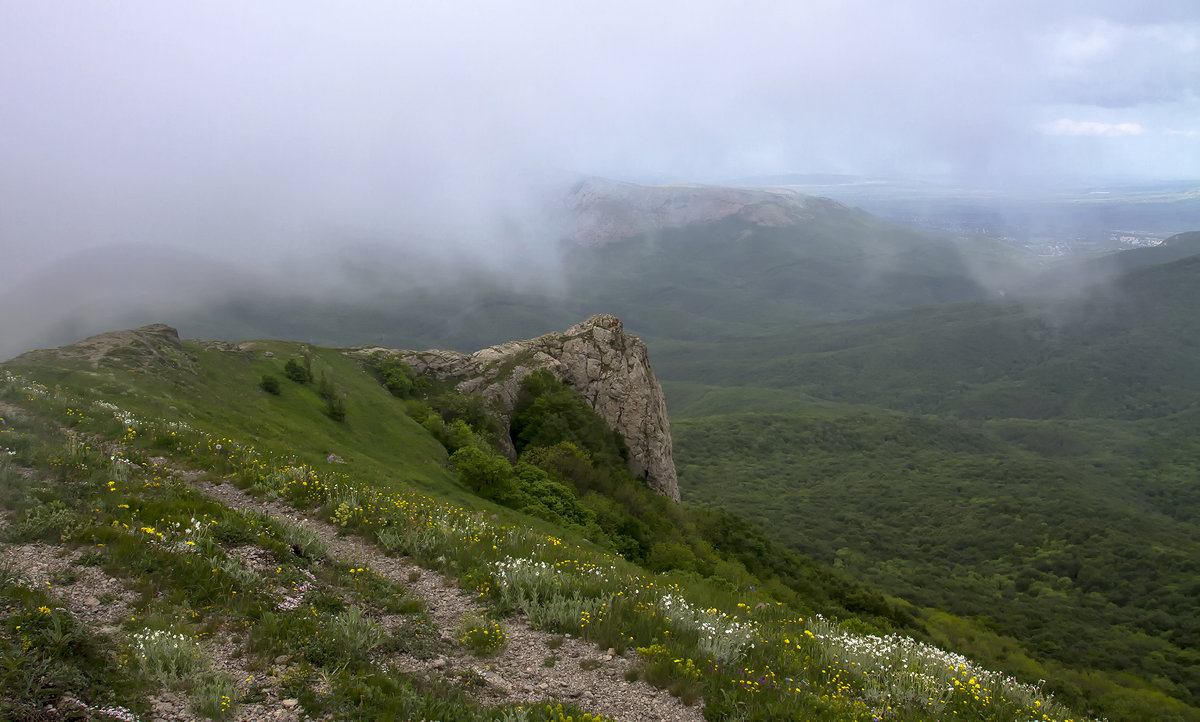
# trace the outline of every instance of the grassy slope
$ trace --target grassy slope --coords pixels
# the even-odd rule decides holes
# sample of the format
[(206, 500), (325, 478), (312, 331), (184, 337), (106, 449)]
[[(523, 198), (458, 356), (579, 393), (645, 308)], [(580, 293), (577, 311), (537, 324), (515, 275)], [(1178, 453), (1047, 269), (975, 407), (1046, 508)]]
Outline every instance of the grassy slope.
[[(441, 445), (416, 423), (397, 411), (398, 402), (380, 390), (379, 383), (362, 369), (359, 363), (331, 349), (277, 341), (254, 343), (252, 351), (229, 350), (225, 345), (185, 340), (181, 348), (188, 358), (173, 368), (151, 361), (143, 365), (135, 357), (132, 369), (121, 368), (117, 359), (93, 371), (84, 363), (42, 365), (54, 352), (22, 356), (7, 365), (15, 370), (33, 372), (44, 382), (69, 388), (90, 388), (133, 412), (157, 418), (176, 419), (210, 432), (255, 441), (262, 450), (295, 457), (298, 463), (327, 467), (326, 456), (336, 452), (346, 463), (341, 469), (356, 476), (364, 475), (383, 486), (403, 482), (447, 496), (458, 492)], [(305, 351), (311, 353), (313, 376), (327, 374), (347, 401), (346, 423), (337, 423), (323, 413), (326, 407), (313, 384), (301, 385), (283, 378), (283, 365), (288, 358), (303, 358)], [(262, 392), (256, 384), (265, 373), (279, 377), (283, 391), (277, 396)], [(275, 354), (274, 358), (265, 357), (267, 350)]]
[[(471, 584), (496, 585), (494, 566), (481, 566), (472, 555), (482, 554), (487, 563), (498, 560), (512, 563), (506, 555), (518, 553), (518, 549), (498, 546), (514, 535), (521, 539), (531, 535), (510, 529), (539, 528), (562, 536), (549, 546), (544, 535), (536, 548), (553, 554), (576, 554), (575, 561), (551, 558), (547, 565), (557, 570), (564, 564), (580, 566), (584, 586), (573, 592), (571, 587), (562, 592), (568, 601), (563, 629), (574, 630), (580, 621), (580, 611), (571, 605), (585, 604), (589, 617), (596, 616), (596, 603), (578, 594), (597, 594), (610, 600), (614, 589), (624, 589), (623, 594), (633, 595), (629, 604), (612, 606), (610, 616), (598, 615), (595, 634), (602, 647), (632, 643), (646, 645), (647, 675), (666, 685), (680, 685), (681, 694), (703, 693), (716, 716), (737, 708), (756, 717), (807, 717), (837, 719), (871, 719), (878, 715), (886, 689), (912, 697), (903, 710), (897, 709), (895, 719), (947, 719), (964, 712), (988, 715), (1002, 707), (1007, 715), (1032, 713), (1030, 692), (1017, 690), (1022, 701), (1014, 702), (989, 695), (982, 702), (970, 696), (976, 673), (983, 679), (983, 672), (948, 665), (946, 655), (934, 654), (923, 662), (934, 676), (945, 678), (935, 684), (942, 690), (953, 677), (964, 691), (961, 701), (955, 691), (927, 701), (921, 688), (881, 666), (867, 682), (848, 660), (857, 659), (856, 665), (890, 665), (896, 651), (872, 652), (863, 648), (863, 642), (828, 631), (824, 621), (812, 627), (832, 641), (810, 648), (811, 634), (802, 643), (796, 639), (806, 633), (790, 609), (775, 607), (763, 592), (754, 592), (755, 578), (731, 562), (723, 567), (729, 576), (705, 581), (684, 574), (663, 580), (634, 576), (614, 587), (615, 582), (588, 582), (587, 568), (592, 562), (586, 545), (557, 530), (471, 497), (454, 481), (444, 463), (445, 455), (429, 435), (400, 412), (402, 406), (360, 370), (356, 362), (331, 349), (305, 349), (296, 344), (280, 343), (253, 344), (248, 351), (217, 344), (187, 342), (163, 351), (161, 340), (146, 347), (135, 344), (117, 349), (95, 370), (80, 360), (68, 361), (52, 353), (41, 353), (23, 357), (5, 367), (38, 379), (52, 388), (62, 388), (62, 396), (51, 390), (43, 404), (63, 415), (59, 422), (76, 423), (88, 429), (88, 417), (103, 421), (104, 411), (91, 407), (86, 399), (110, 401), (144, 419), (159, 419), (152, 430), (143, 425), (127, 453), (172, 455), (178, 452), (175, 442), (165, 436), (172, 421), (181, 421), (207, 435), (200, 456), (174, 463), (193, 463), (198, 460), (231, 471), (230, 477), (260, 480), (276, 476), (271, 470), (259, 470), (244, 446), (236, 443), (253, 439), (262, 457), (273, 459), (272, 464), (295, 457), (291, 464), (308, 462), (325, 479), (350, 478), (363, 489), (380, 490), (385, 500), (390, 489), (403, 490), (411, 485), (425, 490), (434, 497), (470, 508), (484, 508), (495, 514), (499, 522), (516, 526), (492, 528), (486, 521), (475, 531), (450, 530), (449, 547), (427, 551)], [(164, 514), (175, 505), (186, 504), (182, 519), (202, 509), (211, 514), (214, 510), (205, 506), (195, 506), (194, 496), (152, 483), (144, 485), (136, 478), (120, 483), (121, 497), (105, 497), (103, 466), (86, 454), (79, 463), (61, 469), (67, 480), (91, 467), (102, 472), (93, 482), (75, 481), (90, 485), (102, 504), (89, 498), (77, 512), (99, 526), (79, 532), (85, 536), (110, 528), (103, 514), (136, 515), (128, 520), (131, 528), (146, 522), (136, 514)], [(263, 373), (280, 373), (285, 359), (311, 352), (313, 372), (319, 377), (323, 373), (332, 379), (346, 400), (346, 424), (337, 424), (323, 415), (323, 403), (311, 388), (284, 381), (282, 394), (275, 398), (258, 389), (257, 382)], [(691, 657), (698, 654), (693, 647), (677, 647), (672, 641), (682, 635), (687, 645), (719, 643), (726, 635), (703, 631), (714, 625), (735, 625), (754, 621), (758, 648), (749, 647), (740, 660), (740, 667), (703, 669), (703, 657), (697, 657), (702, 671), (694, 669)], [(239, 621), (244, 614), (253, 619), (256, 609), (222, 596), (225, 601), (207, 609), (224, 609), (223, 604), (234, 604), (226, 612)], [(552, 599), (525, 612), (530, 615), (563, 615), (558, 609), (565, 601)], [(388, 506), (379, 502), (365, 503), (348, 511), (362, 516), (369, 532), (374, 510)], [(685, 613), (681, 622), (678, 598), (681, 594), (701, 601), (703, 611)], [(337, 499), (355, 498), (343, 492), (338, 497), (322, 498), (321, 514), (341, 514)], [(177, 594), (170, 587), (170, 575), (182, 571), (181, 561), (172, 569), (165, 569), (157, 582), (169, 596)], [(800, 687), (776, 684), (774, 674), (801, 675), (805, 680)], [(728, 677), (733, 674), (771, 680), (769, 689)], [(323, 458), (331, 450), (346, 459), (346, 465), (329, 466)], [(531, 604), (526, 597), (500, 598), (505, 605)], [(651, 615), (645, 615), (646, 604), (670, 605)], [(125, 499), (136, 500), (137, 510), (115, 503)], [(421, 535), (426, 519), (408, 519), (417, 522), (415, 534)], [(275, 654), (268, 648), (254, 651), (270, 660)], [(548, 594), (546, 582), (534, 580), (541, 594)], [(595, 556), (594, 561), (613, 565), (617, 560)], [(737, 623), (717, 606), (743, 617)], [(228, 541), (236, 545), (241, 535), (254, 533), (243, 530)], [(186, 597), (202, 590), (190, 587), (180, 592)], [(214, 442), (227, 442), (225, 452), (215, 450)], [(556, 570), (552, 587), (561, 583), (561, 571)], [(628, 564), (612, 567), (630, 575)], [(292, 485), (287, 493), (309, 494)], [(166, 516), (155, 525), (166, 530)], [(477, 551), (465, 548), (476, 543), (483, 545)], [(472, 524), (478, 524), (481, 517), (471, 514)], [(36, 456), (26, 448), (22, 458)], [(268, 349), (276, 355), (272, 359), (264, 355)], [(114, 543), (123, 539), (117, 529)], [(159, 500), (159, 487), (167, 497)], [(81, 399), (73, 399), (70, 394), (82, 394)], [(238, 448), (236, 459), (229, 449)], [(251, 632), (251, 640), (262, 639)], [(210, 553), (221, 554), (216, 546)], [(391, 523), (383, 529), (396, 529)], [(584, 633), (593, 634), (590, 626)], [(708, 652), (726, 655), (730, 652)], [(616, 620), (600, 624), (605, 619)]]

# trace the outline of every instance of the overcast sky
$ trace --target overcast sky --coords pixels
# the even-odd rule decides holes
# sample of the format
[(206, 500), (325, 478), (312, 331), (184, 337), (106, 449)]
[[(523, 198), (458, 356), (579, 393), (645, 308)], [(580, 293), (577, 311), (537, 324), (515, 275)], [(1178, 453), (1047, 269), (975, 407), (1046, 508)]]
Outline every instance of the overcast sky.
[(241, 2), (72, 2), (0, 0), (0, 284), (67, 250), (118, 243), (169, 243), (222, 251), (303, 249), (331, 238), (386, 239), (404, 234), (430, 245), (477, 231), (528, 203), (541, 184), (584, 173), (636, 181), (692, 180), (712, 182), (755, 175), (824, 172), (899, 176), (930, 175), (977, 184), (1200, 177), (1200, 2), (1107, 1), (776, 2), (517, 2), (306, 2), (298, 0)]

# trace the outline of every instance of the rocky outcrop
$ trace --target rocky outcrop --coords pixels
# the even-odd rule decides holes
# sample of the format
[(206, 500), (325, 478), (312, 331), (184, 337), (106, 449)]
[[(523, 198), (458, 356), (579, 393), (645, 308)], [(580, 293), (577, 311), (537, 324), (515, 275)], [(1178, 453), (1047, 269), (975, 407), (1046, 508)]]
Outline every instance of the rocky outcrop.
[(129, 330), (109, 332), (95, 335), (78, 342), (53, 349), (32, 351), (11, 360), (16, 365), (45, 363), (51, 360), (57, 363), (80, 363), (92, 368), (111, 366), (135, 368), (151, 368), (157, 366), (195, 371), (195, 364), (184, 349), (177, 330), (170, 326), (160, 323)]
[(812, 220), (820, 211), (832, 208), (847, 210), (842, 204), (829, 199), (805, 195), (788, 188), (751, 188), (677, 184), (647, 186), (594, 178), (577, 183), (565, 200), (569, 227), (568, 238), (573, 245), (595, 246), (653, 233), (660, 230), (736, 218), (759, 227), (790, 227)]
[[(561, 333), (552, 333), (533, 339), (506, 343), (465, 354), (448, 351), (394, 351), (417, 372), (440, 380), (457, 379), (459, 391), (481, 393), (507, 423), (516, 403), (521, 379), (537, 369), (548, 369), (582, 396), (624, 439), (629, 448), (629, 471), (644, 479), (650, 488), (678, 502), (679, 495), (666, 407), (662, 391), (650, 367), (647, 347), (638, 337), (624, 334), (622, 322), (613, 315), (595, 315)], [(363, 349), (362, 354), (379, 350)]]

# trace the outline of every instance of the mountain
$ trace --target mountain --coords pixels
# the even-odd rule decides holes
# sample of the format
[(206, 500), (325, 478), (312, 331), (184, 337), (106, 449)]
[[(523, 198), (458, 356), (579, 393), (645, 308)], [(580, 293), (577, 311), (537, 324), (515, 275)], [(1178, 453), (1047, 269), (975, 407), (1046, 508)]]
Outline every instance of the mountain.
[(992, 239), (920, 230), (884, 221), (837, 202), (788, 190), (684, 185), (647, 186), (589, 178), (564, 194), (560, 204), (564, 229), (556, 261), (540, 263), (558, 270), (521, 279), (484, 268), (457, 271), (381, 242), (342, 246), (333, 257), (305, 264), (285, 253), (265, 268), (262, 259), (241, 264), (210, 260), (202, 252), (136, 247), (112, 247), (83, 252), (45, 268), (3, 296), (7, 306), (24, 311), (5, 318), (0, 357), (59, 343), (119, 324), (137, 325), (164, 318), (187, 334), (212, 337), (278, 337), (332, 344), (420, 345), (469, 352), (481, 346), (541, 335), (605, 308), (616, 312), (631, 327), (650, 338), (692, 338), (711, 333), (747, 334), (936, 303), (998, 297), (1036, 266), (1034, 257)]
[[(358, 287), (353, 297), (248, 288), (230, 290), (219, 303), (203, 304), (171, 318), (184, 332), (212, 336), (269, 336), (335, 344), (420, 345), (469, 352), (486, 345), (543, 334), (606, 308), (647, 339), (695, 339), (715, 335), (750, 335), (935, 303), (997, 298), (1038, 265), (1032, 255), (992, 239), (919, 230), (883, 221), (833, 201), (780, 190), (689, 186), (644, 186), (590, 179), (563, 198), (566, 224), (556, 276), (508, 280), (484, 272), (447, 276), (432, 273), (422, 281)], [(384, 254), (376, 259), (374, 276), (387, 277), (392, 259)], [(403, 266), (396, 266), (397, 276), (407, 280)]]
[[(1078, 716), (1030, 681), (1013, 680), (935, 645), (948, 616), (891, 599), (773, 541), (766, 532), (727, 512), (692, 512), (647, 489), (625, 469), (618, 439), (582, 397), (544, 368), (521, 380), (508, 432), (520, 458), (512, 464), (488, 439), (496, 427), (487, 401), (451, 378), (419, 375), (388, 352), (262, 340), (239, 343), (189, 340), (162, 324), (100, 335), (62, 348), (32, 352), (4, 364), (0, 383), (0, 533), (0, 715), (17, 719), (132, 718), (525, 719), (586, 719), (594, 710), (611, 719), (862, 719), (887, 714), (891, 719), (1032, 718), (1061, 722)], [(588, 383), (604, 382), (606, 365), (644, 355), (612, 317), (599, 316), (513, 356), (493, 348), (468, 359), (431, 352), (402, 356), (454, 365), (536, 363), (537, 346), (562, 354), (544, 362), (572, 380), (572, 340), (599, 351), (600, 364), (582, 363)]]
[(786, 188), (749, 188), (678, 184), (647, 186), (590, 177), (576, 184), (564, 201), (570, 225), (567, 241), (573, 245), (588, 246), (606, 245), (641, 236), (652, 235), (666, 230), (735, 219), (752, 226), (775, 228), (800, 226), (827, 212), (853, 212), (850, 208), (830, 199), (804, 195)]
[(1200, 397), (1200, 379), (1192, 362), (1191, 340), (1199, 331), (1197, 314), (1200, 255), (1138, 269), (1082, 295), (1061, 300), (1055, 299), (949, 304), (893, 313), (857, 321), (812, 326), (785, 333), (701, 344), (699, 348), (665, 347), (658, 357), (660, 375), (667, 380), (736, 387), (749, 386), (789, 389), (830, 401), (876, 405), (911, 413), (949, 414), (962, 418), (1016, 417), (1021, 418), (1094, 417), (1138, 419), (1163, 416), (1189, 409)]
[[(167, 432), (177, 422), (269, 451), (271, 468), (211, 456), (213, 448), (189, 445), (177, 464), (202, 463), (266, 494), (302, 494), (306, 480), (261, 470), (305, 465), (325, 486), (314, 499), (328, 519), (363, 519), (380, 506), (363, 486), (336, 492), (342, 474), (374, 489), (409, 489), (462, 507), (453, 518), (495, 515), (502, 528), (532, 528), (596, 554), (578, 568), (634, 563), (685, 586), (698, 609), (763, 610), (780, 601), (801, 616), (855, 617), (848, 630), (896, 633), (961, 651), (1027, 683), (1044, 678), (1058, 699), (1115, 720), (1198, 719), (1196, 636), (1200, 498), (1196, 496), (1200, 387), (1194, 357), (1200, 267), (1193, 234), (1103, 259), (1067, 258), (1053, 264), (995, 239), (909, 228), (834, 203), (777, 191), (591, 182), (575, 190), (578, 227), (598, 232), (564, 238), (561, 276), (542, 284), (484, 275), (435, 278), (415, 287), (359, 289), (353, 298), (245, 287), (176, 315), (187, 333), (295, 338), (239, 344), (155, 339), (163, 329), (19, 359), (7, 367), (43, 385), (11, 383), (6, 399), (43, 403), (54, 424), (100, 426), (114, 445), (126, 430), (103, 427), (93, 399), (155, 418), (158, 430), (133, 450), (176, 449)], [(664, 389), (682, 506), (646, 489), (627, 463), (632, 444), (574, 392), (588, 385), (555, 365), (559, 332), (602, 308), (613, 311), (654, 350), (654, 374)], [(506, 554), (529, 560), (524, 546), (486, 545), (486, 562), (467, 566), (461, 547), (439, 546), (429, 563), (456, 567), (465, 583), (567, 630), (582, 617), (625, 614), (614, 644), (647, 623), (632, 610), (601, 603), (597, 586), (569, 602), (531, 581), (522, 598), (503, 597), (495, 571)], [(852, 674), (857, 691), (829, 695), (831, 707), (772, 706), (724, 677), (728, 664), (690, 675), (716, 652), (682, 648), (659, 661), (671, 680), (701, 679), (709, 706), (729, 691), (763, 718), (835, 716), (902, 690)], [(817, 684), (806, 661), (772, 654), (738, 658), (744, 669), (781, 671)], [(952, 714), (930, 691), (896, 714), (916, 719)], [(514, 387), (504, 375), (544, 352), (550, 373), (531, 372)], [(49, 442), (44, 452), (21, 456), (28, 468), (73, 456)], [(462, 544), (485, 544), (489, 536), (447, 523)], [(313, 368), (304, 382), (287, 377), (286, 361)], [(13, 511), (34, 528), (31, 495)], [(373, 355), (374, 347), (451, 349)], [(661, 635), (638, 637), (638, 645), (665, 644)], [(536, 563), (577, 565), (568, 555)], [(794, 627), (782, 639), (821, 629)], [(1079, 288), (1075, 276), (1104, 280)], [(380, 381), (410, 397), (393, 399)], [(586, 352), (567, 365), (588, 368)], [(378, 276), (395, 259), (381, 255)]]

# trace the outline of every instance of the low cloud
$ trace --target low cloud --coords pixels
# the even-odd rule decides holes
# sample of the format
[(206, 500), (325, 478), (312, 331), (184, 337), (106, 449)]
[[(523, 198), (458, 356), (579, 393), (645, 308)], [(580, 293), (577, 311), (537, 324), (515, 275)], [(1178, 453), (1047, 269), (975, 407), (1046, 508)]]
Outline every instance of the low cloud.
[(1038, 130), (1046, 135), (1065, 136), (1132, 136), (1145, 134), (1145, 129), (1140, 123), (1110, 123), (1091, 121), (1081, 121), (1064, 118), (1038, 126)]
[[(0, 303), (26, 329), (49, 324), (49, 307), (16, 290), (54, 288), (79, 313), (132, 296), (130, 288), (152, 288), (164, 302), (180, 300), (179, 285), (144, 281), (162, 272), (141, 253), (113, 253), (112, 248), (138, 246), (185, 252), (253, 278), (257, 286), (280, 284), (312, 294), (369, 294), (373, 284), (427, 283), (461, 267), (540, 282), (557, 274), (558, 229), (551, 206), (579, 176), (596, 175), (637, 182), (702, 181), (793, 173), (838, 173), (880, 177), (936, 176), (988, 186), (1085, 179), (1118, 171), (1126, 179), (1195, 178), (1200, 172), (1193, 138), (1160, 130), (1193, 128), (1200, 113), (1200, 5), (1193, 0), (1040, 2), (923, 0), (913, 3), (746, 3), (723, 0), (653, 3), (450, 2), (321, 4), (272, 0), (178, 4), (144, 0), (104, 3), (6, 2), (0, 44)], [(135, 274), (117, 277), (105, 298), (80, 297), (60, 279), (82, 284), (103, 277), (94, 264), (119, 255)], [(207, 294), (231, 286), (227, 271), (215, 281), (188, 285)]]

